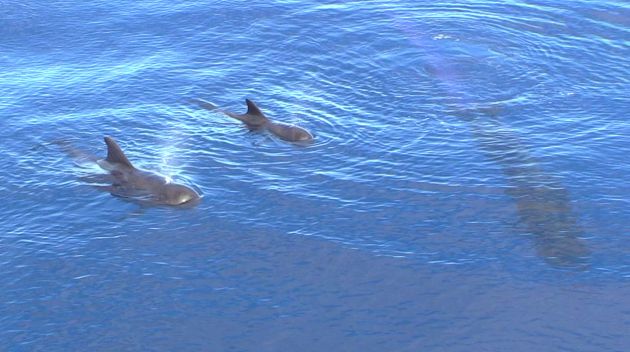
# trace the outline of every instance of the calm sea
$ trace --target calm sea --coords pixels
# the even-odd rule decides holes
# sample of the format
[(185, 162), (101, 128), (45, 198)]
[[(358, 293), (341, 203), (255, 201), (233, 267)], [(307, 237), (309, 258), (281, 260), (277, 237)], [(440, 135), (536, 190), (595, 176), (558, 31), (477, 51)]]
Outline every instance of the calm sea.
[[(629, 351), (630, 343), (630, 3), (621, 0), (575, 1), (528, 0), (500, 1), (231, 1), (120, 1), (0, 0), (0, 351), (298, 351)], [(196, 208), (148, 207), (100, 191), (85, 180), (99, 168), (74, 163), (54, 142), (64, 140), (91, 154), (105, 156), (104, 136), (114, 136), (135, 164), (196, 188), (204, 197)], [(266, 133), (248, 131), (237, 121), (189, 103), (199, 97), (229, 111), (245, 112), (245, 98), (253, 99), (270, 118), (308, 128), (316, 137), (311, 145), (293, 145)]]

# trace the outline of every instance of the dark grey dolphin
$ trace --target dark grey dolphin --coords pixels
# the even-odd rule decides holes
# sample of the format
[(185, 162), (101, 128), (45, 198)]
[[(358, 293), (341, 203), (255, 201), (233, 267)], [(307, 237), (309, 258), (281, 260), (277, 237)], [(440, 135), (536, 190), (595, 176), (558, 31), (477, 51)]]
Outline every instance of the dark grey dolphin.
[(292, 142), (308, 142), (313, 140), (313, 137), (311, 133), (305, 129), (297, 126), (272, 121), (264, 115), (258, 106), (252, 101), (246, 98), (246, 103), (248, 108), (247, 112), (243, 114), (238, 114), (231, 112), (217, 109), (217, 107), (210, 103), (196, 98), (193, 102), (194, 102), (203, 108), (210, 110), (217, 110), (233, 118), (243, 122), (251, 130), (266, 130), (284, 140)]
[(169, 205), (173, 206), (195, 204), (200, 198), (199, 194), (190, 187), (172, 182), (166, 178), (155, 173), (135, 168), (125, 155), (117, 143), (110, 137), (103, 138), (108, 148), (106, 159), (100, 159), (73, 148), (66, 143), (57, 143), (73, 158), (96, 162), (103, 169), (109, 171), (107, 181), (113, 183), (110, 185), (97, 187), (116, 196), (127, 198), (138, 202), (159, 205)]

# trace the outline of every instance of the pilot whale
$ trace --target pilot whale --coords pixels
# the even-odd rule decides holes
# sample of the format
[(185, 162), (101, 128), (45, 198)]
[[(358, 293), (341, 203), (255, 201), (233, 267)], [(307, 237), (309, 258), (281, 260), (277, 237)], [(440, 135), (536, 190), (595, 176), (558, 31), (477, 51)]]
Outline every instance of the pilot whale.
[(76, 159), (91, 161), (96, 163), (103, 169), (109, 172), (105, 179), (110, 185), (96, 187), (117, 196), (125, 198), (145, 204), (178, 206), (196, 203), (200, 198), (199, 194), (191, 188), (185, 185), (174, 183), (162, 176), (152, 172), (139, 169), (133, 166), (120, 147), (112, 137), (103, 137), (107, 147), (107, 157), (103, 159), (87, 154), (72, 147), (64, 142), (57, 142), (70, 156)]
[(243, 114), (239, 114), (227, 111), (220, 110), (212, 104), (203, 100), (196, 99), (192, 101), (201, 107), (210, 110), (216, 110), (242, 122), (251, 130), (266, 130), (284, 140), (292, 142), (308, 142), (313, 140), (313, 135), (308, 131), (301, 127), (273, 121), (266, 117), (261, 110), (253, 101), (246, 99), (247, 108), (247, 112)]

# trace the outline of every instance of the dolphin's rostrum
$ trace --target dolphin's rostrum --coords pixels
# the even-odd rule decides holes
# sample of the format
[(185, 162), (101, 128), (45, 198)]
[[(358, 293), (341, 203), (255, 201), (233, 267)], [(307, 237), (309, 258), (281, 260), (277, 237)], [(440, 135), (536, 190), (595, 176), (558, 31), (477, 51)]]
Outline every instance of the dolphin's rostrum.
[[(273, 121), (266, 117), (257, 105), (252, 101), (246, 98), (246, 103), (248, 108), (247, 112), (243, 114), (239, 114), (222, 110), (219, 111), (246, 124), (247, 127), (251, 130), (266, 130), (284, 140), (292, 142), (308, 142), (313, 140), (312, 133), (301, 127)], [(198, 99), (193, 102), (206, 109), (211, 110), (215, 110), (218, 108), (211, 103)]]
[(193, 204), (200, 199), (199, 194), (190, 187), (172, 182), (168, 179), (155, 173), (138, 169), (134, 167), (114, 139), (110, 137), (104, 137), (108, 149), (106, 159), (100, 159), (77, 150), (65, 143), (59, 143), (67, 153), (76, 158), (96, 162), (100, 167), (109, 172), (107, 180), (112, 185), (101, 186), (97, 188), (107, 191), (113, 195), (130, 199), (137, 202), (158, 205), (168, 205), (175, 206), (187, 204)]

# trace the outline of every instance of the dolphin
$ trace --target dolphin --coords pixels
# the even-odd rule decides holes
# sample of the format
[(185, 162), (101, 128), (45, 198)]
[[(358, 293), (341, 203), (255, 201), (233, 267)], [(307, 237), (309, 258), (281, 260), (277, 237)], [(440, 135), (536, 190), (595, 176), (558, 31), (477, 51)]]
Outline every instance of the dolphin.
[(217, 107), (210, 103), (200, 99), (192, 100), (201, 107), (210, 110), (217, 110), (227, 115), (244, 123), (251, 131), (262, 130), (266, 130), (284, 140), (292, 142), (309, 142), (313, 140), (313, 135), (308, 131), (301, 127), (279, 122), (275, 122), (266, 117), (257, 105), (249, 99), (246, 99), (247, 108), (247, 112), (243, 114), (239, 114), (218, 109)]
[(133, 166), (120, 147), (113, 138), (106, 136), (104, 140), (107, 146), (107, 156), (104, 160), (73, 148), (65, 142), (57, 142), (70, 156), (76, 159), (94, 162), (109, 173), (105, 179), (112, 185), (96, 187), (114, 195), (142, 203), (147, 203), (155, 205), (165, 205), (174, 206), (194, 204), (200, 199), (200, 195), (190, 187), (172, 182), (168, 179), (155, 173), (139, 169)]

